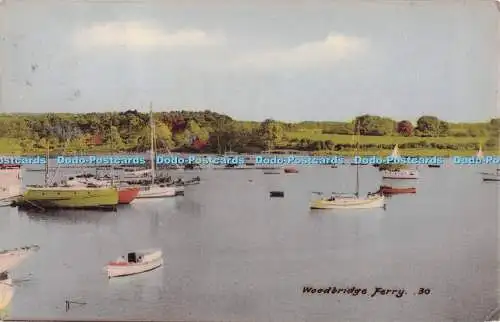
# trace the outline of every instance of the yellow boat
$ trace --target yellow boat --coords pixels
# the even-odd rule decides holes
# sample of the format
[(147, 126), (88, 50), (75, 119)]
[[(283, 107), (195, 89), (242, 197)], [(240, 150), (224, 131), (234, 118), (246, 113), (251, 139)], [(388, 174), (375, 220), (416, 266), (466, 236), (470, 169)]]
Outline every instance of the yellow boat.
[(94, 188), (84, 187), (28, 187), (24, 193), (18, 205), (22, 206), (40, 208), (62, 208), (85, 209), (93, 208), (110, 209), (115, 209), (119, 201), (119, 193), (117, 188), (113, 187), (98, 187)]

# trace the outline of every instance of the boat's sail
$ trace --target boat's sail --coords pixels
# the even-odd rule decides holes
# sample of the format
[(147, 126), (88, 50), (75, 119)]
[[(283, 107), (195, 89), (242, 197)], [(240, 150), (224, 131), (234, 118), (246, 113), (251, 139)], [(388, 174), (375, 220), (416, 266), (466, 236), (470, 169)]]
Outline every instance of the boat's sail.
[(484, 158), (484, 155), (481, 144), (477, 153), (476, 152), (476, 157), (481, 159)]
[(390, 156), (393, 158), (399, 158), (400, 156), (399, 151), (398, 144), (396, 144)]

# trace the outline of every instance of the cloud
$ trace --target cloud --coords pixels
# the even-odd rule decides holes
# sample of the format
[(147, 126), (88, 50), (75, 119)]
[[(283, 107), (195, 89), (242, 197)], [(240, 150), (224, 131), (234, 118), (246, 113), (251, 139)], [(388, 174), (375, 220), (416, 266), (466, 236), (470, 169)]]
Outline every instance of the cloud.
[(173, 32), (167, 32), (156, 25), (139, 22), (107, 22), (109, 23), (96, 24), (88, 28), (78, 31), (74, 36), (74, 44), (77, 48), (84, 49), (99, 47), (113, 47), (120, 46), (129, 49), (155, 49), (159, 48), (166, 49), (171, 49), (195, 47), (220, 45), (225, 42), (225, 38), (223, 34), (219, 33), (210, 34), (202, 30), (194, 29), (186, 29)]
[(293, 48), (272, 51), (245, 55), (236, 60), (232, 67), (244, 68), (248, 68), (260, 70), (265, 70), (282, 68), (289, 69), (299, 69), (315, 67), (325, 67), (346, 59), (351, 59), (366, 52), (368, 47), (368, 43), (365, 39), (337, 34), (332, 33), (322, 41), (311, 42), (305, 43)]

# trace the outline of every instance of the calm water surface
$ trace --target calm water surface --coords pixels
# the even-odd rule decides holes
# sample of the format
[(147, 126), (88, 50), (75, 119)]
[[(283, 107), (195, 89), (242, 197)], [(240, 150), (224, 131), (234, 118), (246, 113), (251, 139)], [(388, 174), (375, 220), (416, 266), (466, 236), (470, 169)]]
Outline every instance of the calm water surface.
[[(423, 168), (415, 195), (399, 195), (388, 199), (386, 212), (381, 209), (344, 212), (310, 211), (307, 206), (312, 191), (353, 191), (355, 167), (325, 168), (303, 168), (297, 175), (263, 175), (261, 171), (223, 171), (209, 170), (191, 173), (202, 177), (204, 184), (187, 187), (184, 197), (149, 202), (138, 201), (113, 213), (75, 211), (44, 214), (29, 214), (10, 208), (0, 208), (0, 246), (6, 248), (33, 243), (39, 244), (42, 248), (13, 272), (17, 290), (8, 314), (15, 318), (102, 318), (167, 320), (276, 321), (482, 321), (497, 305), (497, 240), (498, 184), (482, 183), (477, 169), (469, 167)], [(155, 271), (137, 276), (108, 280), (102, 267), (126, 251), (160, 246), (164, 251), (165, 266)], [(303, 295), (303, 285), (372, 288), (377, 287), (406, 288), (409, 294), (401, 298), (378, 296)], [(374, 167), (362, 167), (361, 187), (363, 192), (376, 190), (381, 181), (379, 172)], [(285, 198), (269, 199), (269, 190), (285, 190)], [(432, 294), (425, 296), (412, 296), (420, 287), (431, 288)], [(29, 183), (39, 180), (42, 174), (28, 173), (24, 176)], [(66, 313), (65, 300), (82, 302), (86, 305), (74, 305)]]

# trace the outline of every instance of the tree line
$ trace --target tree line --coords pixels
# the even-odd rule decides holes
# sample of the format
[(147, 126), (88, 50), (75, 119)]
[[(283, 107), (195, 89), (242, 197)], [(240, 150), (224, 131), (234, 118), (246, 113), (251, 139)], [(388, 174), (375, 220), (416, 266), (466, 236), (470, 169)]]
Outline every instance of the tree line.
[[(399, 146), (403, 148), (462, 149), (476, 149), (478, 143), (461, 143), (450, 139), (450, 144), (428, 142), (425, 138), (434, 137), (448, 137), (453, 138), (470, 137), (485, 138), (488, 149), (498, 147), (498, 137), (500, 133), (500, 119), (496, 118), (484, 123), (450, 123), (433, 116), (421, 116), (415, 124), (407, 120), (398, 121), (385, 117), (370, 115), (360, 115), (350, 122), (309, 122), (287, 123), (269, 119), (259, 122), (235, 120), (228, 116), (207, 110), (202, 112), (184, 111), (177, 111), (154, 113), (156, 148), (174, 151), (222, 153), (226, 151), (247, 152), (257, 152), (269, 149), (292, 149), (308, 151), (321, 150), (346, 150), (354, 148), (356, 144), (344, 144), (330, 140), (317, 140), (307, 137), (299, 139), (290, 137), (290, 133), (304, 131), (307, 136), (308, 131), (324, 134), (374, 136), (387, 137), (387, 144), (366, 144), (360, 148), (373, 149), (392, 149), (391, 137), (398, 136), (421, 138)], [(80, 152), (100, 150), (117, 152), (121, 151), (142, 152), (150, 149), (150, 122), (148, 113), (142, 113), (135, 110), (128, 110), (123, 112), (113, 112), (78, 114), (56, 113), (32, 114), (0, 114), (0, 138), (16, 140), (23, 152), (27, 153), (47, 149), (63, 149), (70, 152)]]

